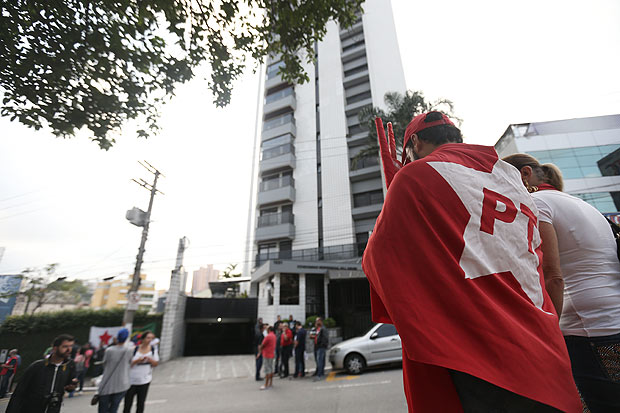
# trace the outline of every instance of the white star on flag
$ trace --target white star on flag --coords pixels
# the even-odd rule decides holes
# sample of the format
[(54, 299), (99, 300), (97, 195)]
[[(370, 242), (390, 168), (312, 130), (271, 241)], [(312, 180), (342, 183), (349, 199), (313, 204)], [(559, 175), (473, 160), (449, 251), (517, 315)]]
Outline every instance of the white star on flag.
[[(495, 163), (492, 173), (482, 172), (456, 163), (440, 162), (431, 162), (427, 163), (444, 178), (456, 193), (471, 216), (463, 234), (465, 246), (459, 263), (465, 274), (465, 278), (471, 279), (504, 272), (510, 272), (536, 307), (542, 310), (544, 300), (538, 272), (538, 257), (534, 252), (541, 242), (537, 227), (537, 209), (530, 195), (523, 186), (519, 172), (515, 168), (500, 159)], [(511, 194), (509, 198), (504, 194)]]

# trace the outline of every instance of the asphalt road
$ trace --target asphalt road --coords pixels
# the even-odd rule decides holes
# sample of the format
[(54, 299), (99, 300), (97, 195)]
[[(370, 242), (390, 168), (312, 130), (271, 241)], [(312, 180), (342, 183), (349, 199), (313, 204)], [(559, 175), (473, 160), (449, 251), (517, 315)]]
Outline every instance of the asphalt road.
[[(330, 373), (325, 380), (314, 382), (311, 377), (293, 380), (274, 378), (274, 387), (265, 391), (258, 390), (262, 382), (256, 382), (248, 369), (244, 371), (239, 365), (252, 361), (251, 356), (229, 356), (179, 359), (162, 365), (155, 370), (154, 380), (150, 387), (146, 407), (147, 413), (234, 412), (332, 412), (345, 413), (406, 412), (407, 408), (403, 390), (401, 367), (387, 367), (369, 370), (358, 376), (349, 376), (344, 373)], [(80, 395), (70, 399), (66, 397), (61, 413), (96, 413), (96, 408), (89, 404), (93, 391), (86, 391)], [(203, 360), (208, 367), (203, 380), (197, 379), (197, 371), (202, 371)], [(193, 373), (181, 374), (186, 368), (189, 362), (194, 366)], [(208, 373), (211, 366), (219, 365), (220, 372), (213, 374)], [(4, 403), (0, 403), (0, 412), (4, 411)], [(234, 368), (236, 375), (227, 371)]]

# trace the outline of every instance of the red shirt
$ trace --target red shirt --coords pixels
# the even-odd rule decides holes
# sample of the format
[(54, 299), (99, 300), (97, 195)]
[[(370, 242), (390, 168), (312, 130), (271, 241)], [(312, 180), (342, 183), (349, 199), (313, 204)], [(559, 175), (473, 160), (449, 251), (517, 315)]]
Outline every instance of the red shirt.
[(11, 368), (3, 367), (1, 371), (0, 370), (0, 375), (3, 376), (5, 375), (10, 371), (13, 375), (16, 371), (18, 358), (15, 356), (10, 356), (12, 357), (8, 358), (4, 364), (10, 365), (12, 366)]
[(265, 358), (275, 358), (276, 337), (274, 333), (270, 332), (264, 339), (262, 343), (263, 348), (262, 349), (262, 356)]
[(289, 329), (285, 329), (285, 330), (281, 335), (280, 340), (280, 344), (281, 346), (285, 346), (292, 345), (293, 343), (293, 335), (291, 330)]

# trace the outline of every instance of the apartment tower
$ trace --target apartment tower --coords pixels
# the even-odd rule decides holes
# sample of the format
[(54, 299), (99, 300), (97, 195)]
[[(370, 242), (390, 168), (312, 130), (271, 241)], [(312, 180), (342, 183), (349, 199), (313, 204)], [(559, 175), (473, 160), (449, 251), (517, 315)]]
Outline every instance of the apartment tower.
[(358, 332), (371, 320), (367, 281), (361, 270), (361, 256), (382, 206), (385, 190), (378, 156), (366, 157), (353, 164), (352, 160), (368, 143), (368, 128), (358, 120), (358, 114), (364, 107), (385, 107), (383, 99), (386, 92), (394, 91), (404, 93), (406, 89), (390, 0), (367, 0), (358, 20), (352, 27), (342, 30), (336, 22), (329, 22), (326, 37), (316, 45), (316, 61), (305, 66), (311, 81), (298, 85), (287, 84), (279, 74), (280, 62), (277, 56), (267, 61), (263, 90), (262, 123), (256, 146), (260, 151), (257, 169), (257, 188), (252, 241), (248, 260), (253, 264), (251, 294), (258, 297), (258, 316), (271, 324), (278, 315), (304, 321), (310, 315), (332, 316), (344, 329), (347, 336)]

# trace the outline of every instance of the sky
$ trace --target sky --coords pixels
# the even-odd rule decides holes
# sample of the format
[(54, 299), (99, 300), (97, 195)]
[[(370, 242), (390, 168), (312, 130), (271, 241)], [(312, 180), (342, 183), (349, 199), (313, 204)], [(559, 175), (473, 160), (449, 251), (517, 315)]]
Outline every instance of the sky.
[[(35, 131), (0, 117), (0, 248), (6, 248), (0, 262), (0, 274), (16, 274), (25, 269), (59, 262), (58, 275), (95, 281), (110, 276), (125, 277), (133, 272), (142, 230), (125, 220), (125, 212), (135, 206), (146, 210), (150, 193), (130, 180), (134, 178), (152, 181), (152, 175), (137, 163), (145, 159), (164, 174), (157, 186), (165, 195), (156, 195), (142, 271), (161, 288), (167, 288), (180, 237), (186, 237), (191, 241), (184, 258), (185, 268), (190, 272), (210, 263), (221, 270), (236, 262), (241, 269), (245, 256), (258, 85), (258, 75), (249, 71), (235, 85), (231, 104), (223, 110), (215, 107), (202, 75), (177, 89), (176, 95), (162, 110), (160, 135), (145, 140), (135, 137), (136, 124), (130, 124), (116, 136), (117, 144), (106, 153), (84, 135), (71, 139), (57, 139), (48, 131)], [(613, 0), (569, 1), (442, 1), (392, 0), (392, 6), (407, 88), (423, 92), (428, 99), (448, 98), (453, 101), (467, 143), (493, 145), (511, 123), (545, 121), (620, 113), (620, 2)]]

